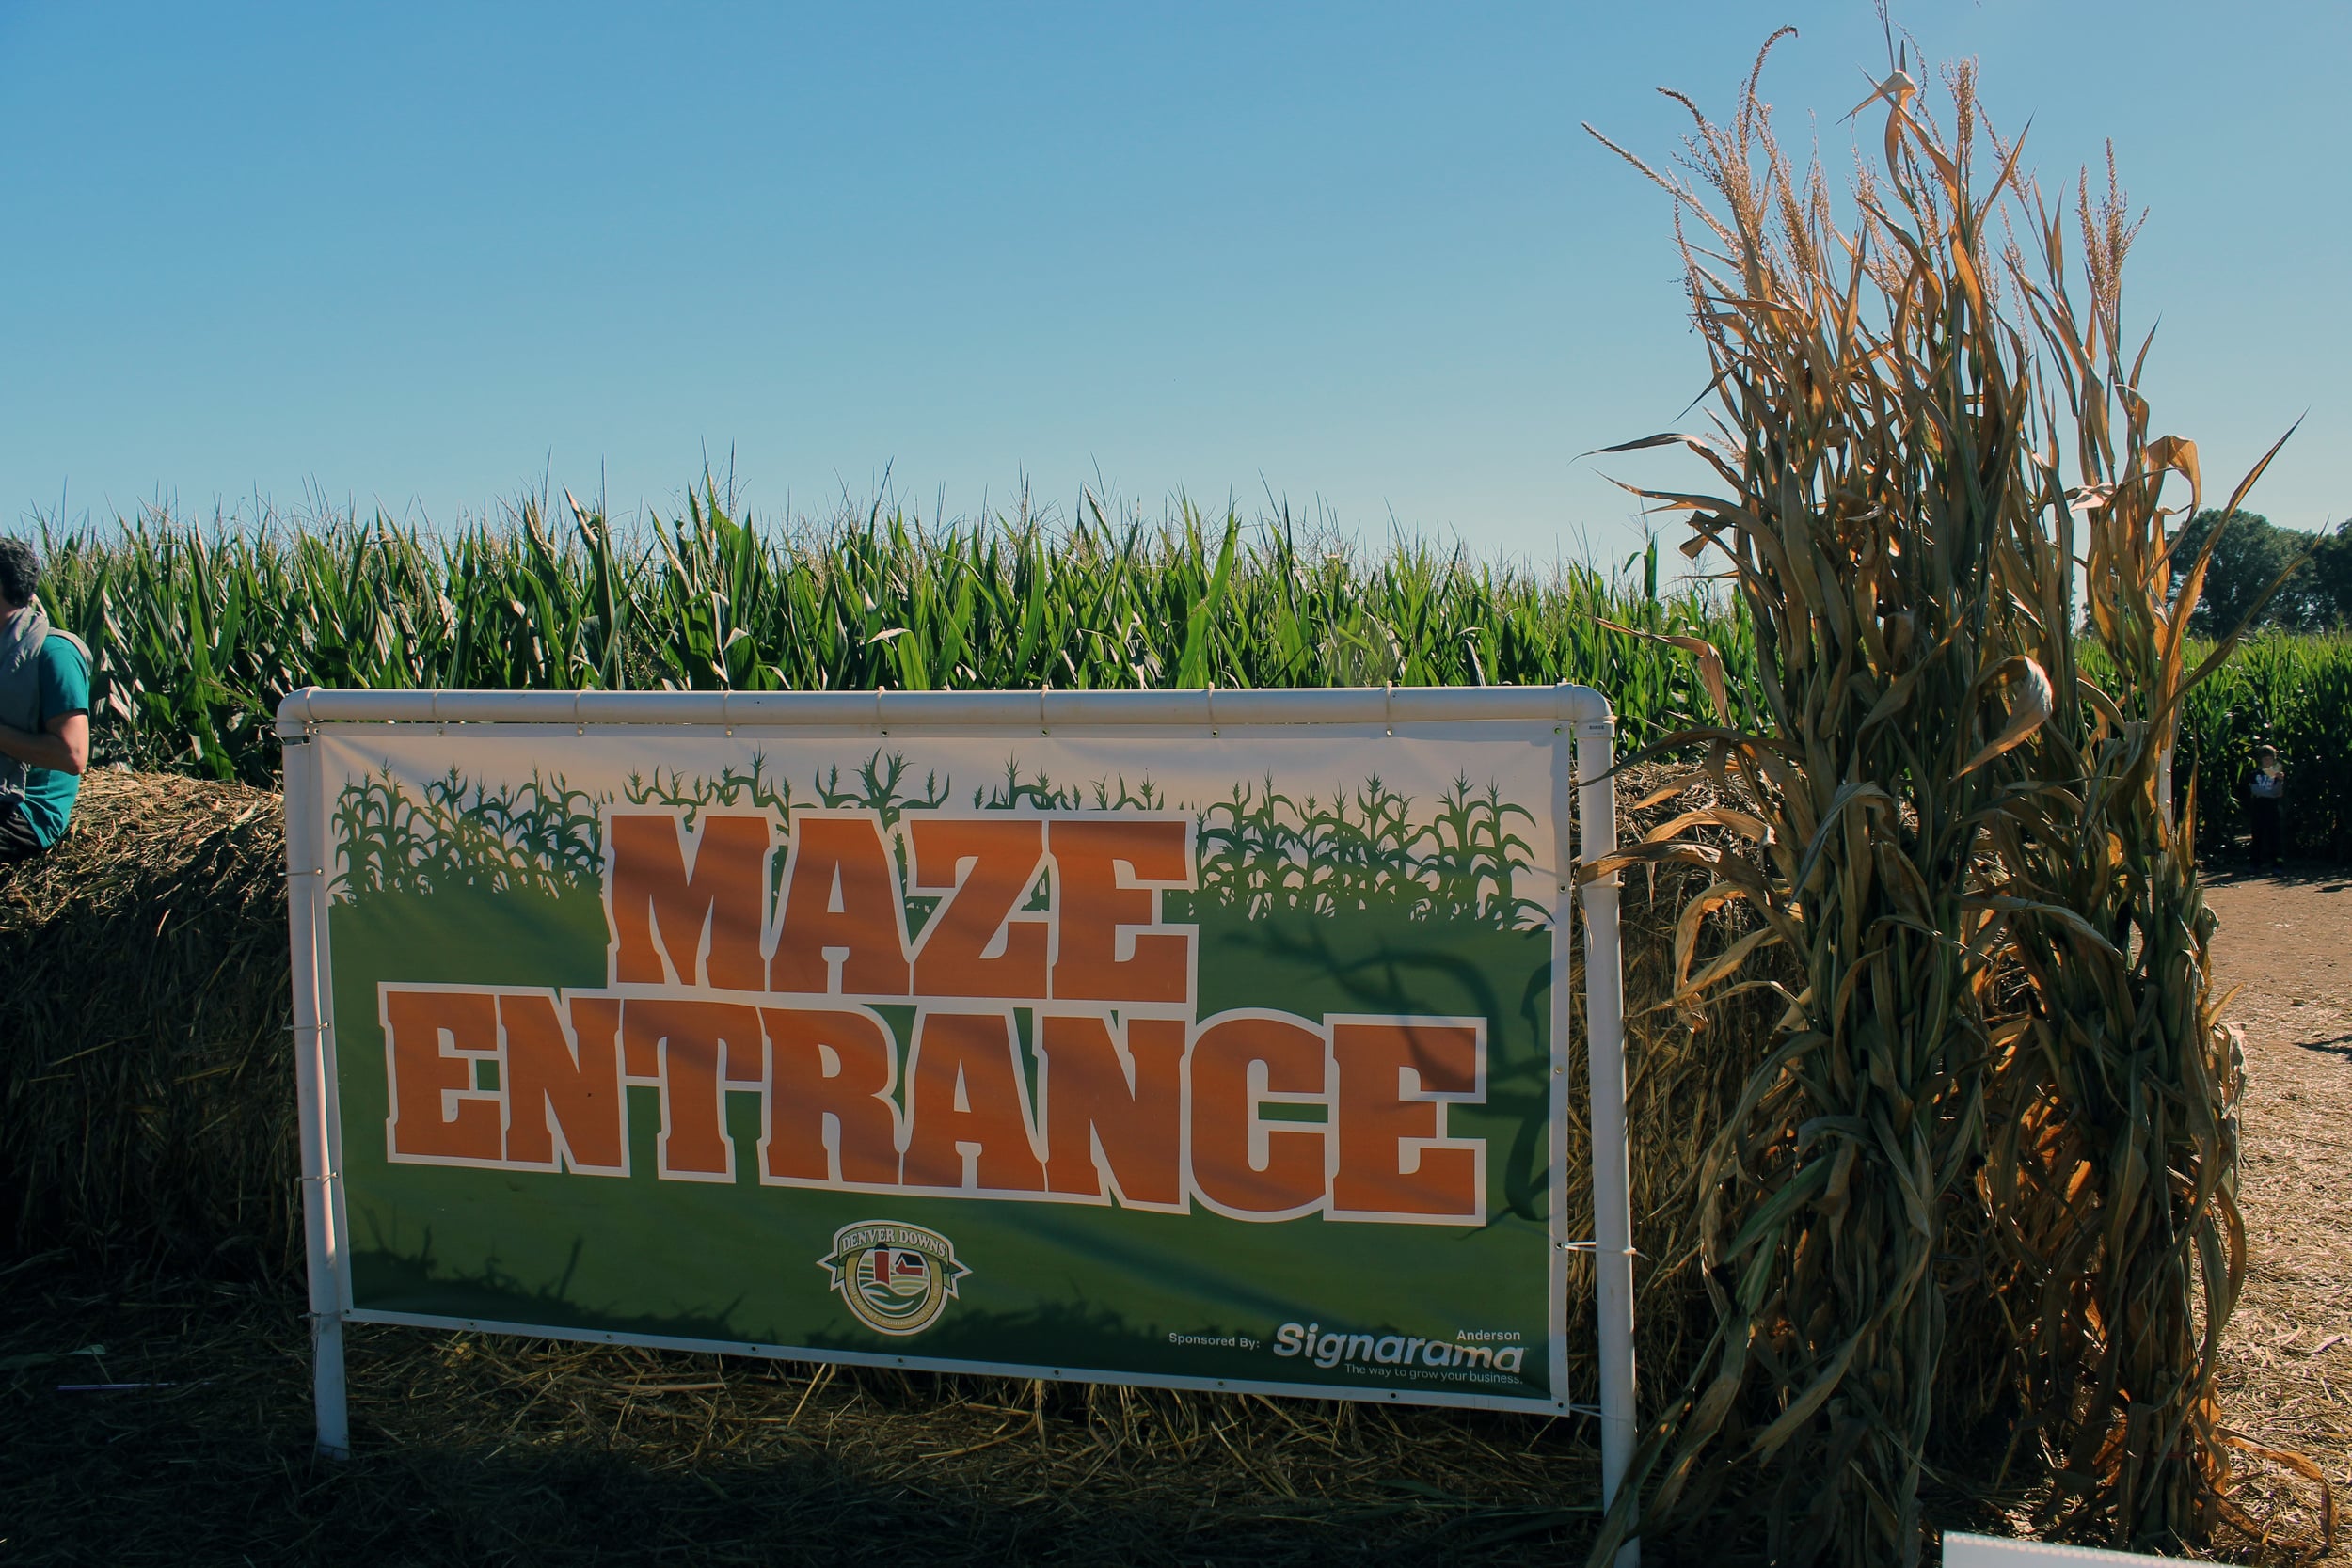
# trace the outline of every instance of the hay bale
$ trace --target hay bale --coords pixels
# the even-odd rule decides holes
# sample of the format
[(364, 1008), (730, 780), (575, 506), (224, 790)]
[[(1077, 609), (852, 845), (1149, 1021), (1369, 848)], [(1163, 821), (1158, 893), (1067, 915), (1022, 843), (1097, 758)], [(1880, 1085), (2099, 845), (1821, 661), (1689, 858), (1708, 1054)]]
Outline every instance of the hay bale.
[(0, 870), (0, 1236), (20, 1254), (64, 1248), (84, 1260), (141, 1261), (215, 1273), (284, 1273), (299, 1265), (282, 815), (278, 796), (232, 784), (103, 769), (88, 775), (68, 837), (40, 861)]
[[(1676, 1396), (1718, 1326), (1697, 1263), (1698, 1172), (1708, 1143), (1730, 1117), (1766, 1048), (1782, 1005), (1764, 990), (1713, 1001), (1704, 1028), (1694, 1030), (1664, 1006), (1672, 993), (1674, 928), (1683, 904), (1708, 883), (1707, 875), (1692, 867), (1659, 867), (1624, 872), (1620, 921), (1626, 1004), (1629, 1189), (1636, 1262), (1636, 1347), (1641, 1411), (1653, 1412)], [(1620, 838), (1629, 842), (1689, 805), (1718, 802), (1711, 786), (1620, 817)], [(1628, 768), (1619, 784), (1621, 800), (1641, 800), (1673, 769)], [(1708, 918), (1734, 935), (1745, 929), (1744, 911), (1736, 907)], [(1578, 1281), (1585, 1293), (1570, 1307), (1572, 1325), (1589, 1308), (1589, 1286)], [(1744, 853), (1747, 847), (1725, 833), (1711, 837), (1726, 852)], [(1755, 964), (1758, 978), (1772, 970), (1770, 954)], [(1572, 1179), (1572, 1203), (1590, 1204)]]
[[(176, 777), (107, 771), (90, 775), (69, 839), (41, 862), (0, 873), (0, 1231), (20, 1254), (61, 1247), (83, 1259), (301, 1279), (281, 807), (276, 794)], [(1721, 1123), (1745, 1080), (1767, 1021), (1734, 1012), (1697, 1037), (1655, 1006), (1667, 994), (1673, 919), (1696, 873), (1628, 873), (1624, 911), (1634, 1235), (1642, 1259), (1637, 1330), (1645, 1392), (1660, 1397), (1675, 1386), (1715, 1324), (1688, 1257), (1692, 1177), (1706, 1135)], [(1660, 770), (1635, 769), (1620, 785), (1626, 800), (1640, 799)], [(1590, 1341), (1570, 1336), (1579, 1381), (1593, 1377)], [(1572, 1223), (1589, 1223), (1589, 1190), (1572, 1179)], [(1630, 813), (1622, 829), (1630, 837), (1675, 807)], [(1591, 1275), (1584, 1270), (1570, 1321), (1585, 1321)], [(1570, 1129), (1571, 1162), (1585, 1160), (1581, 1128)]]

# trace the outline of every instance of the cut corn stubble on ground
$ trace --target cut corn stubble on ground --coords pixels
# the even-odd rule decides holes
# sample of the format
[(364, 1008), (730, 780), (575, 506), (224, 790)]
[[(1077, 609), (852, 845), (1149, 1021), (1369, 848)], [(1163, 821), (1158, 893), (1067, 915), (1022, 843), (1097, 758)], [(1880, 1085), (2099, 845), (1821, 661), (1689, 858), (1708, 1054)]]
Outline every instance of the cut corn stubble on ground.
[[(2220, 1380), (2223, 1415), (2233, 1427), (2265, 1447), (2298, 1452), (2315, 1463), (2342, 1497), (2352, 1485), (2352, 1193), (2345, 1177), (2352, 1169), (2352, 877), (2323, 870), (2300, 870), (2274, 878), (2237, 874), (2216, 879), (2208, 896), (2221, 922), (2215, 944), (2217, 974), (2224, 986), (2239, 988), (2227, 1015), (2243, 1029), (2246, 1060), (2244, 1206), (2249, 1265)], [(2282, 1465), (2257, 1463), (2242, 1480), (2243, 1501), (2282, 1536), (2316, 1540), (2321, 1532), (2319, 1488)]]

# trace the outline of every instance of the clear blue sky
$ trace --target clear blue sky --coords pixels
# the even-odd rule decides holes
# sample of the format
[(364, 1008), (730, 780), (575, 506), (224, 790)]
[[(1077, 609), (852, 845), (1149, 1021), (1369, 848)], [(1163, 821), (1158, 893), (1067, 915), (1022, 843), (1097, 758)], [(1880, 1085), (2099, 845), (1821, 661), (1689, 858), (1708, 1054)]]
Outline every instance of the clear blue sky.
[[(163, 497), (190, 514), (323, 497), (444, 523), (551, 479), (628, 510), (674, 507), (705, 461), (728, 454), (755, 511), (818, 511), (878, 488), (952, 517), (1007, 503), (1024, 481), (1066, 515), (1095, 478), (1154, 515), (1174, 492), (1255, 511), (1269, 490), (1376, 541), (1393, 524), (1534, 560), (1630, 548), (1639, 529), (1585, 450), (1675, 424), (1705, 378), (1677, 295), (1665, 200), (1581, 133), (1581, 119), (1660, 155), (1680, 133), (1661, 83), (1724, 109), (1770, 26), (1797, 24), (1765, 80), (1787, 136), (1843, 156), (1881, 36), (1867, 4), (657, 6), (0, 4), (0, 525), (56, 509), (104, 517)], [(2299, 528), (2345, 515), (2347, 187), (2343, 73), (2352, 51), (2352, 6), (1985, 0), (1899, 7), (1932, 57), (1976, 55), (2004, 127), (2033, 118), (2030, 161), (2062, 181), (2114, 137), (2133, 199), (2153, 210), (2129, 274), (2127, 314), (2163, 320), (2152, 385), (2161, 425), (2199, 439), (2211, 475), (2235, 470), (2298, 414), (2311, 417), (2253, 504)], [(1665, 458), (1617, 459), (1628, 476), (1679, 477)]]

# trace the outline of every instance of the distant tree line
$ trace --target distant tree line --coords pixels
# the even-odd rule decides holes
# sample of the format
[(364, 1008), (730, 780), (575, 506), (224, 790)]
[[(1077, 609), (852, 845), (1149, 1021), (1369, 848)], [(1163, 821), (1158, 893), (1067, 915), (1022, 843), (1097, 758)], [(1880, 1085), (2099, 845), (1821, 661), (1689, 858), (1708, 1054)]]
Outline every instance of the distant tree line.
[[(2296, 567), (2282, 587), (2255, 618), (2253, 625), (2295, 631), (2317, 631), (2352, 627), (2352, 521), (2317, 535), (2275, 525), (2260, 514), (2234, 512), (2217, 546), (2191, 626), (2198, 635), (2217, 636), (2236, 626), (2279, 575)], [(2176, 533), (2172, 558), (2176, 565), (2175, 584), (2223, 516), (2218, 508), (2201, 510)]]

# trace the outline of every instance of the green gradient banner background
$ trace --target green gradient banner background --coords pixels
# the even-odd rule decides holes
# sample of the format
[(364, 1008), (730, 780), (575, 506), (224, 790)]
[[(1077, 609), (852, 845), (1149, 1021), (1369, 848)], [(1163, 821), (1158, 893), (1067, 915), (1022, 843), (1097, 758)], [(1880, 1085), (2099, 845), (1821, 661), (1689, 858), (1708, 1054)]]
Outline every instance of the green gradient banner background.
[[(1074, 1378), (1560, 1411), (1566, 1405), (1558, 1201), (1563, 1088), (1552, 1040), (1553, 908), (1563, 880), (1553, 803), (1568, 767), (1566, 737), (1519, 725), (1450, 723), (1422, 735), (1342, 729), (1209, 735), (730, 737), (706, 731), (465, 736), (333, 726), (320, 736), (331, 880), (326, 942), (349, 1307), (358, 1319), (461, 1323), (743, 1353)], [(396, 1164), (387, 1158), (388, 1071), (379, 988), (437, 983), (597, 990), (606, 985), (608, 930), (599, 884), (598, 803), (771, 812), (783, 831), (793, 809), (847, 800), (893, 813), (1117, 806), (1121, 799), (1192, 813), (1200, 825), (1201, 886), (1164, 895), (1162, 920), (1197, 926), (1197, 1019), (1237, 1008), (1484, 1019), (1487, 1059), (1484, 1102), (1449, 1106), (1447, 1135), (1485, 1140), (1487, 1221), (1483, 1226), (1239, 1220), (1214, 1213), (758, 1185), (759, 1092), (726, 1096), (738, 1176), (731, 1184), (656, 1180), (659, 1090), (627, 1088), (629, 1177)], [(935, 1322), (913, 1337), (880, 1334), (850, 1312), (824, 1262), (845, 1226), (918, 1226), (948, 1241), (964, 1274)], [(1430, 1343), (1522, 1351), (1517, 1370), (1430, 1364)], [(1282, 1325), (1315, 1325), (1325, 1354), (1277, 1355)], [(878, 1006), (904, 1058), (914, 1008)], [(1267, 1106), (1264, 1115), (1315, 1124), (1323, 1108)], [(1034, 1025), (1018, 1026), (1034, 1084)]]

